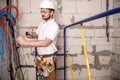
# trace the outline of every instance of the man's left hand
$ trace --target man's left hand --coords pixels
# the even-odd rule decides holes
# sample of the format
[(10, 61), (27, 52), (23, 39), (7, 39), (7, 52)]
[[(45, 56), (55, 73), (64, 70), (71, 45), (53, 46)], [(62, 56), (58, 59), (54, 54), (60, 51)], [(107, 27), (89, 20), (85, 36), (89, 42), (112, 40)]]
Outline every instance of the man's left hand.
[(27, 41), (21, 36), (20, 35), (17, 39), (17, 42), (21, 45), (26, 45)]

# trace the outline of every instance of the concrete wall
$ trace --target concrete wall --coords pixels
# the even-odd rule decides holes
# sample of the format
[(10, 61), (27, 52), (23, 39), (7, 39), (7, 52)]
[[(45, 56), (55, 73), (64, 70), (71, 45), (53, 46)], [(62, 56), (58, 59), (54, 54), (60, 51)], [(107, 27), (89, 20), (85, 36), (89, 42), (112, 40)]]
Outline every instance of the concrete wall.
[[(114, 22), (113, 20), (114, 30), (114, 36), (115, 50), (115, 54), (112, 58), (114, 59), (112, 66), (112, 79), (115, 80), (120, 80), (120, 42), (119, 44), (120, 40), (120, 34), (119, 36), (120, 30), (120, 13), (115, 15), (114, 16), (113, 18)], [(120, 7), (120, 1), (118, 0), (114, 0), (114, 7)]]
[[(107, 40), (105, 34), (105, 27), (106, 23), (105, 22), (105, 18), (103, 18), (93, 21), (89, 22), (84, 24), (85, 28), (84, 29), (85, 33), (85, 37), (88, 53), (90, 61), (91, 70), (92, 76), (94, 80), (110, 80), (111, 78), (111, 57), (113, 54), (114, 45), (112, 35), (113, 37), (112, 31), (113, 33), (113, 19), (114, 18), (110, 17), (110, 42), (107, 42)], [(92, 0), (63, 0), (65, 1), (59, 0), (60, 1), (56, 0), (54, 2), (56, 3), (58, 11), (57, 9), (56, 13), (55, 18), (58, 23), (60, 26), (61, 30), (58, 42), (58, 49), (59, 49), (58, 53), (63, 53), (63, 28), (67, 25), (77, 21), (83, 19), (101, 12), (105, 11), (106, 6), (105, 1), (99, 0), (100, 1)], [(70, 29), (68, 29), (67, 34), (67, 42), (68, 40), (67, 46), (67, 50), (68, 50), (70, 54), (74, 72), (76, 74), (75, 77), (77, 79), (87, 79), (87, 74), (85, 61), (83, 53), (83, 49), (81, 45), (81, 36), (79, 30), (79, 26), (78, 28)], [(35, 31), (38, 25), (41, 20), (41, 18), (38, 7), (39, 7), (40, 0), (32, 1), (34, 0), (28, 0), (24, 1), (20, 0), (19, 2), (18, 0), (18, 5), (20, 13), (19, 26), (19, 34), (24, 36), (25, 31)], [(25, 47), (24, 52), (25, 54), (26, 56), (27, 64), (32, 64), (34, 63), (29, 63), (34, 59), (28, 59), (28, 57), (27, 53), (30, 54), (31, 50), (32, 49), (26, 49)], [(58, 62), (57, 67), (63, 67), (63, 57), (58, 57)], [(62, 70), (57, 72), (57, 79), (62, 80), (63, 78), (63, 72)], [(71, 78), (71, 74), (69, 68), (67, 68), (67, 79), (70, 80)], [(110, 8), (113, 8), (113, 2), (110, 0)], [(27, 74), (26, 72), (26, 76), (29, 76), (29, 80), (31, 75), (32, 74)], [(23, 5), (26, 3), (26, 4), (24, 7)]]
[[(112, 80), (111, 77), (112, 76), (111, 71), (112, 70), (111, 68), (113, 60), (112, 57), (114, 55), (116, 47), (115, 45), (114, 36), (113, 16), (110, 16), (109, 19), (109, 31), (110, 35), (109, 37), (110, 41), (109, 42), (107, 41), (106, 32), (106, 18), (103, 18), (85, 23), (84, 26), (85, 40), (87, 48), (88, 55), (89, 57), (89, 61), (91, 69), (91, 72), (93, 80)], [(57, 0), (53, 0), (55, 3), (57, 7), (56, 8), (57, 10), (55, 15), (55, 19), (58, 23), (60, 26), (60, 35), (59, 37), (57, 47), (58, 45), (58, 54), (64, 53), (63, 52), (63, 28), (67, 25), (83, 19), (94, 15), (100, 13), (104, 11), (106, 11), (106, 1), (104, 0)], [(84, 57), (82, 45), (81, 40), (81, 36), (79, 28), (79, 25), (77, 25), (77, 26), (71, 29), (70, 27), (67, 31), (67, 49), (70, 54), (70, 56), (76, 80), (83, 80), (87, 79), (88, 76), (87, 75), (86, 65)], [(41, 18), (40, 11), (38, 8), (41, 1), (42, 0), (19, 0), (18, 2), (18, 6), (20, 13), (18, 24), (19, 34), (17, 35), (21, 35), (25, 37), (25, 32), (28, 31), (35, 31), (41, 21)], [(26, 47), (22, 49), (25, 51), (21, 54), (22, 65), (23, 64), (34, 64), (33, 60), (33, 56), (31, 54), (33, 48), (28, 48)], [(24, 72), (27, 72), (24, 74), (26, 80), (33, 80), (35, 77), (35, 71), (27, 68), (28, 69), (24, 69)], [(57, 57), (58, 64), (57, 65), (58, 68), (63, 66), (64, 59), (63, 56), (58, 56), (60, 57)], [(61, 71), (57, 71), (57, 80), (63, 80), (63, 70), (59, 70)], [(69, 69), (69, 65), (67, 65), (67, 80), (71, 80), (71, 73)], [(109, 9), (113, 8), (113, 0), (110, 0), (109, 3)]]
[[(85, 39), (87, 50), (87, 51), (89, 58), (89, 63), (91, 68), (92, 80), (120, 80), (119, 73), (120, 75), (120, 71), (119, 69), (120, 65), (119, 60), (120, 60), (119, 53), (120, 45), (119, 43), (120, 39), (119, 30), (120, 18), (119, 14), (115, 14), (114, 16), (109, 16), (109, 41), (107, 41), (106, 32), (106, 18), (102, 18), (92, 21), (83, 24), (84, 28)], [(64, 46), (63, 41), (63, 29), (65, 26), (75, 22), (86, 18), (102, 12), (107, 10), (106, 9), (106, 0), (52, 0), (56, 5), (57, 10), (55, 14), (55, 19), (59, 25), (60, 27), (60, 33), (59, 38), (57, 44), (58, 50), (58, 54), (63, 54), (63, 50)], [(71, 61), (76, 80), (87, 80), (88, 76), (87, 73), (85, 60), (83, 50), (81, 36), (80, 32), (79, 25), (78, 25), (71, 28), (67, 29), (67, 49), (70, 56)], [(23, 36), (27, 39), (25, 36), (25, 32), (28, 31), (35, 31), (41, 21), (40, 9), (38, 9), (39, 5), (42, 0), (19, 0), (17, 1), (13, 1), (13, 4), (17, 5), (19, 10), (19, 18), (17, 22), (16, 31), (17, 29), (16, 35), (18, 36), (19, 35)], [(23, 47), (19, 48), (21, 64), (24, 65), (34, 65), (34, 57), (32, 53), (34, 50), (34, 48), (27, 47), (21, 46)], [(23, 68), (22, 70), (24, 77), (25, 80), (35, 80), (35, 69), (33, 68)], [(109, 0), (109, 9), (119, 6), (120, 2), (119, 0)], [(63, 56), (58, 56), (57, 59), (57, 68), (63, 67), (64, 61), (64, 60)], [(63, 80), (63, 70), (59, 70), (58, 72), (57, 70), (57, 80)], [(71, 71), (70, 73), (68, 62), (67, 65), (67, 69), (66, 67), (67, 73), (67, 80), (71, 80)]]

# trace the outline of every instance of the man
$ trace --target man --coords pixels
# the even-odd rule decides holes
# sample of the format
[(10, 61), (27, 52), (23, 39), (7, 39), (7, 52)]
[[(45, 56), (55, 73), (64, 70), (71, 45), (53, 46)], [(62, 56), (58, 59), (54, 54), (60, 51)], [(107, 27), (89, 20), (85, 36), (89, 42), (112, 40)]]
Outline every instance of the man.
[(30, 34), (26, 37), (31, 38), (38, 38), (38, 40), (36, 41), (28, 41), (24, 39), (24, 38), (20, 36), (17, 38), (17, 42), (22, 45), (28, 46), (37, 47), (38, 58), (37, 58), (40, 64), (38, 65), (40, 65), (39, 68), (42, 72), (39, 74), (42, 74), (44, 76), (45, 80), (55, 80), (55, 67), (53, 57), (54, 57), (53, 54), (57, 51), (56, 44), (57, 39), (59, 32), (59, 27), (57, 23), (55, 22), (53, 17), (55, 10), (55, 8), (52, 2), (48, 0), (44, 0), (41, 4), (40, 6), (42, 19), (45, 21), (41, 22), (36, 32), (30, 32), (26, 34)]

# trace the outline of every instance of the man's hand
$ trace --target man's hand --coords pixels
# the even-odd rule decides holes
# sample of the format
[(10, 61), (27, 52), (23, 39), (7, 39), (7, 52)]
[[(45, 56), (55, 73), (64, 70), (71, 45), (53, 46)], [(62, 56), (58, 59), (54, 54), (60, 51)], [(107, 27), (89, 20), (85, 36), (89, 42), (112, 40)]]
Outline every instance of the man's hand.
[(38, 35), (34, 32), (26, 32), (25, 34), (27, 38), (38, 38)]
[(17, 38), (17, 42), (21, 45), (27, 45), (27, 41), (21, 36), (20, 36)]
[(33, 38), (32, 32), (27, 32), (25, 33), (27, 37), (28, 38)]

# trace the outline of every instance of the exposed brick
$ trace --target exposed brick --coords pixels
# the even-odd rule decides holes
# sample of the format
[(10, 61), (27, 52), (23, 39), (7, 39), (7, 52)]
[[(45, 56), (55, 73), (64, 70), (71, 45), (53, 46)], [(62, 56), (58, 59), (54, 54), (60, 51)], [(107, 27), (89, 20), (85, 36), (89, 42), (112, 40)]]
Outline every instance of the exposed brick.
[[(76, 13), (77, 5), (76, 1), (70, 0), (64, 0), (62, 3), (62, 8), (63, 6), (62, 11), (62, 13)], [(71, 5), (72, 5), (72, 6), (71, 7)]]
[(82, 41), (81, 38), (67, 38), (67, 42), (68, 46), (77, 45), (82, 45)]
[(111, 56), (99, 56), (99, 60), (101, 65), (109, 65), (110, 59), (111, 61)]
[(57, 68), (63, 68), (64, 64), (64, 56), (57, 56)]
[(116, 48), (116, 53), (119, 54), (120, 54), (120, 46), (115, 45), (117, 46), (116, 47), (115, 50)]
[[(97, 77), (95, 78), (99, 77), (106, 76), (111, 76), (111, 68), (105, 69), (107, 68), (103, 68), (100, 70), (93, 69), (91, 70), (92, 72), (92, 76)], [(96, 80), (97, 80), (97, 79), (96, 78)]]
[(102, 0), (101, 3), (101, 12), (107, 11), (106, 10), (106, 0)]
[(93, 29), (86, 29), (85, 32), (85, 36), (88, 37), (94, 37), (95, 35), (95, 30)]
[[(84, 55), (77, 55), (79, 56), (72, 57), (72, 63), (73, 61), (72, 65), (73, 64), (86, 65), (86, 59)], [(93, 64), (94, 66), (94, 56), (90, 55), (87, 53), (89, 59), (88, 63), (89, 61), (89, 64)]]
[[(27, 69), (28, 73), (27, 72), (28, 75), (26, 80), (32, 80), (36, 78), (36, 76), (32, 75), (35, 74), (36, 74), (35, 68), (30, 68), (28, 71)], [(30, 74), (31, 72), (32, 74)]]
[(93, 51), (93, 46), (89, 45), (86, 45), (87, 51), (88, 53)]
[(55, 71), (57, 72), (56, 80), (63, 80), (64, 78), (64, 70), (59, 70)]
[(62, 37), (64, 36), (63, 29), (60, 29), (59, 36), (60, 37), (64, 38)]
[(77, 1), (77, 13), (99, 13), (100, 11), (100, 1)]
[[(90, 21), (90, 25), (95, 26), (97, 27), (106, 25), (105, 18), (101, 18), (99, 19), (95, 19), (97, 20)], [(95, 15), (91, 14), (90, 16), (95, 16), (96, 14)], [(97, 12), (97, 14), (98, 14), (98, 13)]]
[(115, 48), (115, 46), (113, 45), (108, 46), (110, 45), (102, 45), (104, 46), (100, 45), (102, 46), (96, 46), (96, 50), (97, 52), (105, 50), (113, 52)]
[(57, 43), (57, 45), (62, 46), (64, 46), (64, 42), (63, 38), (58, 38)]
[(105, 29), (94, 29), (95, 31), (95, 37), (105, 37), (106, 32)]
[(40, 24), (41, 20), (41, 15), (39, 14), (22, 14), (21, 16), (20, 14), (19, 25), (21, 27), (30, 27), (33, 26), (31, 27), (38, 26)]
[(35, 0), (30, 0), (31, 2), (30, 7), (31, 13), (40, 13), (40, 7), (39, 9), (40, 5), (40, 4), (42, 0), (38, 0), (34, 1)]
[(91, 41), (91, 45), (98, 45), (96, 46), (101, 45), (112, 45), (114, 41), (112, 40), (114, 39), (110, 38), (110, 42), (108, 42), (106, 38), (92, 38)]
[(58, 23), (58, 24), (63, 25), (64, 25), (64, 27), (70, 24), (72, 24), (71, 20), (73, 16), (71, 15), (73, 14), (69, 14), (63, 13), (61, 14), (55, 14), (55, 18)]
[(80, 72), (80, 78), (84, 78), (88, 77), (87, 69), (85, 68), (83, 68)]
[(120, 47), (120, 38), (117, 38), (116, 41), (116, 45), (119, 45)]
[[(75, 22), (77, 22), (87, 18), (91, 16), (90, 15), (89, 13), (81, 13), (83, 12), (74, 14)], [(90, 22), (88, 22), (83, 25), (85, 26), (90, 26)], [(79, 28), (79, 25), (78, 26)]]
[(113, 24), (114, 20), (113, 22), (113, 16), (109, 16), (109, 26), (113, 26), (111, 27), (115, 26)]
[(96, 80), (112, 80), (111, 77), (112, 76), (96, 76), (98, 77), (94, 77), (91, 79)]
[(19, 3), (18, 8), (19, 8), (19, 12), (22, 14), (26, 13), (30, 13), (30, 0), (24, 0), (26, 1), (23, 0), (19, 0), (18, 3)]
[(120, 37), (120, 28), (116, 29), (115, 28), (113, 33), (115, 37)]
[(79, 56), (72, 57), (72, 64), (74, 64), (85, 65), (86, 63), (85, 62), (84, 55), (77, 55)]
[(32, 28), (20, 28), (19, 30), (19, 34), (22, 36), (26, 36), (25, 33), (27, 32), (31, 32), (32, 30)]
[(115, 0), (110, 0), (109, 3), (109, 9), (113, 9), (114, 4), (113, 1)]
[[(81, 37), (80, 29), (67, 29), (67, 33), (66, 31), (67, 34), (67, 37)], [(85, 34), (85, 30), (83, 29), (84, 34)]]
[(81, 46), (76, 46), (72, 45), (74, 46), (69, 46), (67, 50), (69, 51), (69, 54), (81, 54), (81, 50), (82, 50)]

